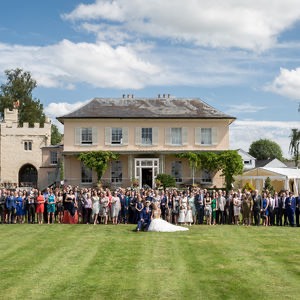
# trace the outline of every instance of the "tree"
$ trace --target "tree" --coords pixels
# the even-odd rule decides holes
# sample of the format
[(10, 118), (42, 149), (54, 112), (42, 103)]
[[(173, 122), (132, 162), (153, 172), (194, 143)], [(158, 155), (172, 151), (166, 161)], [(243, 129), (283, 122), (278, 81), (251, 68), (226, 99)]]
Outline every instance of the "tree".
[(254, 141), (250, 146), (249, 150), (249, 154), (253, 156), (257, 159), (259, 160), (272, 159), (276, 158), (283, 161), (283, 157), (281, 148), (276, 142), (266, 139), (259, 139), (261, 140)]
[(57, 126), (53, 124), (51, 124), (51, 145), (56, 145), (61, 143), (63, 136), (64, 135), (60, 133)]
[(190, 167), (192, 168), (192, 172), (193, 176), (192, 180), (192, 184), (194, 184), (194, 176), (195, 170), (199, 170), (201, 168), (208, 171), (213, 172), (219, 171), (220, 167), (218, 161), (218, 156), (216, 153), (212, 152), (183, 152), (185, 153), (180, 153), (175, 156), (179, 158), (184, 158), (188, 159)]
[(201, 168), (208, 171), (212, 172), (216, 172), (222, 169), (222, 174), (225, 178), (226, 188), (230, 190), (234, 181), (234, 176), (237, 175), (242, 174), (243, 170), (243, 162), (241, 156), (236, 152), (238, 151), (228, 150), (229, 151), (224, 151), (218, 154), (213, 152), (194, 152), (180, 153), (175, 156), (182, 158), (187, 158), (189, 161), (191, 167), (196, 168)]
[(185, 153), (180, 153), (176, 154), (176, 157), (180, 158), (184, 158), (188, 159), (190, 166), (191, 167), (196, 169), (200, 168), (201, 164), (201, 162), (199, 156), (197, 152), (183, 152)]
[(78, 159), (84, 163), (84, 165), (96, 171), (98, 181), (100, 181), (108, 166), (109, 161), (118, 159), (119, 156), (120, 155), (109, 151), (92, 151), (90, 152), (84, 152), (80, 153)]
[(180, 153), (176, 154), (176, 157), (180, 158), (184, 158), (188, 159), (190, 167), (192, 168), (192, 184), (194, 184), (194, 180), (195, 170), (200, 168), (201, 165), (201, 161), (198, 153), (194, 152), (183, 152), (185, 153)]
[(219, 156), (217, 153), (211, 152), (199, 152), (199, 155), (198, 153), (201, 163), (201, 168), (210, 172), (215, 172), (219, 170), (220, 170), (221, 166), (219, 163)]
[(241, 157), (236, 150), (228, 150), (219, 154), (219, 162), (220, 168), (222, 171), (222, 175), (220, 176), (224, 176), (225, 180), (226, 190), (228, 190), (232, 189), (232, 186), (234, 182), (235, 181), (234, 176), (241, 174), (242, 174), (244, 165), (243, 166), (243, 161)]
[(270, 177), (267, 177), (264, 184), (264, 191), (267, 191), (271, 193), (272, 195), (274, 192), (274, 188), (271, 184), (271, 180)]
[(161, 173), (163, 174), (158, 174), (156, 178), (158, 180), (159, 180), (162, 185), (164, 189), (168, 187), (175, 187), (176, 185), (176, 181), (174, 177), (168, 174), (165, 174)]
[(293, 130), (292, 128), (292, 132), (290, 136), (291, 139), (289, 147), (289, 151), (290, 153), (293, 157), (295, 162), (295, 166), (298, 167), (299, 160), (299, 156), (300, 136), (300, 130), (294, 128)]
[(255, 190), (255, 188), (251, 183), (247, 182), (246, 182), (242, 189), (242, 191), (250, 191), (251, 192)]
[(0, 86), (0, 112), (3, 113), (5, 108), (13, 109), (15, 103), (18, 103), (19, 113), (19, 125), (27, 121), (31, 127), (35, 123), (44, 124), (45, 120), (45, 115), (43, 111), (43, 106), (38, 99), (33, 99), (32, 92), (37, 86), (36, 81), (32, 78), (30, 73), (18, 68), (13, 70), (6, 70), (5, 73), (8, 81)]

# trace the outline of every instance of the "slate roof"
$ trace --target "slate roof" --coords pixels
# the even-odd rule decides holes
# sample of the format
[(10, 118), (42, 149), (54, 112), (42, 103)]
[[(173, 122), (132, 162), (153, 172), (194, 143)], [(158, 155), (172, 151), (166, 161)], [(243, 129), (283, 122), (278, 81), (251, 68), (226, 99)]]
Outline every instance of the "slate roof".
[(237, 118), (226, 114), (216, 109), (199, 99), (175, 98), (99, 98), (95, 98), (80, 108), (68, 114), (57, 118), (63, 124), (65, 119), (115, 118), (120, 119), (144, 118), (157, 119), (227, 119), (234, 120)]
[(263, 167), (273, 160), (274, 159), (266, 159), (264, 160), (257, 160), (256, 162), (256, 166), (257, 168), (262, 167)]
[(278, 165), (277, 163), (284, 165), (283, 167), (288, 167), (284, 164), (286, 163), (282, 162), (275, 158), (271, 158), (273, 159), (257, 160), (256, 161), (256, 166), (257, 168), (261, 167), (265, 167), (269, 164), (273, 162), (273, 161)]

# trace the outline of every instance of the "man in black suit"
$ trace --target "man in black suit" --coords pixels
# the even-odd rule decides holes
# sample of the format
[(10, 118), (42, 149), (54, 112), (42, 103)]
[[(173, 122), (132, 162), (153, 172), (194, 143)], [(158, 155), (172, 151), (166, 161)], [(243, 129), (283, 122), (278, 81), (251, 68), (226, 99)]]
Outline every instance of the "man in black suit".
[(289, 225), (293, 227), (295, 225), (294, 222), (294, 218), (296, 206), (296, 200), (294, 196), (293, 197), (293, 192), (289, 192), (288, 196), (285, 201), (285, 205), (288, 218), (289, 222)]
[(299, 194), (297, 198), (296, 196), (296, 207), (295, 212), (296, 222), (296, 226), (298, 227), (300, 226), (299, 222), (300, 208), (300, 198)]
[(5, 211), (6, 195), (6, 191), (4, 190), (0, 190), (0, 212), (1, 224), (4, 224), (5, 222)]
[(143, 231), (141, 230), (147, 231), (151, 221), (151, 215), (152, 213), (150, 207), (150, 201), (146, 201), (146, 205), (142, 210), (140, 220), (138, 221), (137, 228), (136, 230), (139, 231)]

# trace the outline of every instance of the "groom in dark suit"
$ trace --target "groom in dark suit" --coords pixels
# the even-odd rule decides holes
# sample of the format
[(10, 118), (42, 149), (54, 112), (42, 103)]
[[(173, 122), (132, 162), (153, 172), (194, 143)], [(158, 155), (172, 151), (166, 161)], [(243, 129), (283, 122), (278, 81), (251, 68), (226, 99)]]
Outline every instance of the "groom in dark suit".
[(151, 214), (152, 214), (151, 210), (149, 206), (150, 206), (150, 201), (146, 201), (146, 205), (141, 212), (141, 216), (139, 221), (138, 222), (137, 227), (137, 231), (141, 231), (142, 230), (147, 231), (151, 221)]

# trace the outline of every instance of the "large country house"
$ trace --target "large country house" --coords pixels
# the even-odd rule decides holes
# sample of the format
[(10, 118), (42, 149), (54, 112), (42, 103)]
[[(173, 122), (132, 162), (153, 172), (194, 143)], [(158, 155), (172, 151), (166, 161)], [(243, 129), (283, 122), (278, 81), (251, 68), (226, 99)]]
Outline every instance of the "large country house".
[(121, 186), (130, 186), (133, 180), (137, 181), (140, 187), (147, 185), (154, 188), (157, 174), (164, 173), (174, 176), (178, 185), (190, 184), (193, 176), (194, 182), (208, 187), (213, 186), (222, 187), (224, 182), (219, 173), (211, 174), (203, 169), (194, 175), (187, 160), (177, 158), (176, 154), (191, 151), (216, 151), (229, 150), (229, 125), (236, 119), (218, 110), (198, 99), (185, 99), (174, 98), (169, 95), (160, 95), (156, 98), (134, 98), (132, 94), (121, 98), (96, 98), (75, 111), (58, 118), (60, 122), (64, 124), (64, 144), (63, 148), (65, 184), (78, 185), (94, 185), (97, 181), (96, 173), (85, 166), (82, 162), (78, 160), (78, 156), (81, 152), (102, 150), (115, 152), (119, 154), (119, 159), (111, 162), (102, 179), (114, 187)]

